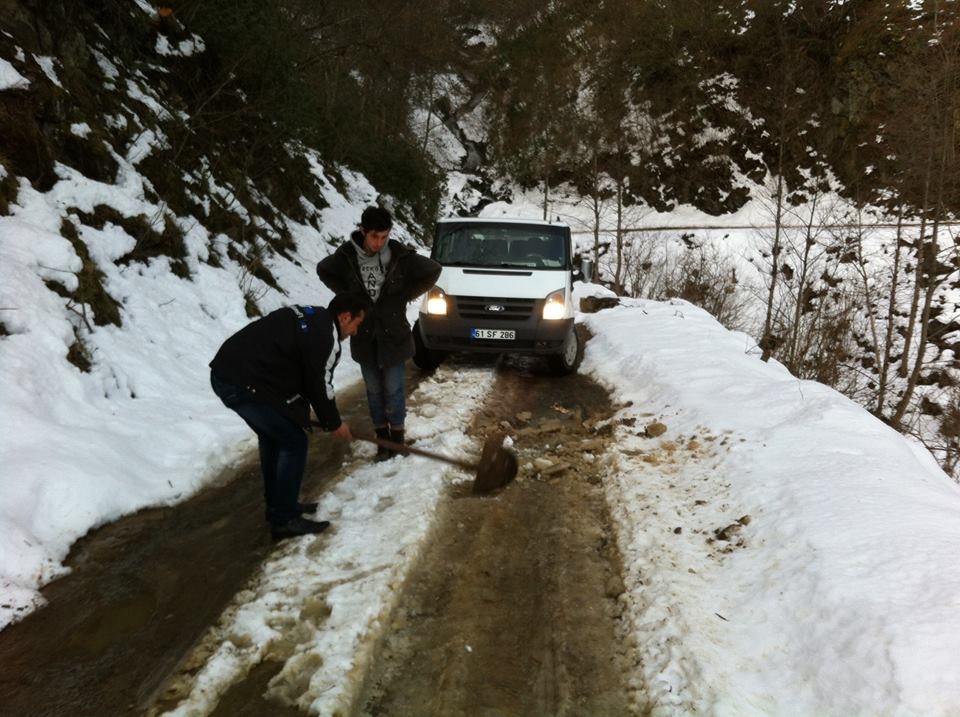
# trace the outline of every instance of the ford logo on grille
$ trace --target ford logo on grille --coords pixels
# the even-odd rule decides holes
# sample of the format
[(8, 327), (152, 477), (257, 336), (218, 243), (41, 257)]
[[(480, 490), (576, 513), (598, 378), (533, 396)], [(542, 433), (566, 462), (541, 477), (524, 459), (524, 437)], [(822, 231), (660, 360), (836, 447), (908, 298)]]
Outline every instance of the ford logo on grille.
[(487, 311), (496, 312), (501, 312), (505, 311), (505, 307), (502, 305), (494, 304), (490, 304), (485, 307)]

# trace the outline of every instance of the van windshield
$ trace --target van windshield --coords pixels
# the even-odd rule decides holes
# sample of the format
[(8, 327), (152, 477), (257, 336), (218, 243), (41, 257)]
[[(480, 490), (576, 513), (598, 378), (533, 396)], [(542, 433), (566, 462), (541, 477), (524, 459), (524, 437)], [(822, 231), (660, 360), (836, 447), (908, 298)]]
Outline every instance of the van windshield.
[(433, 245), (432, 258), (442, 265), (452, 266), (505, 267), (549, 269), (565, 269), (569, 268), (568, 245), (563, 228), (531, 225), (516, 225), (512, 226), (471, 224), (467, 225), (455, 225), (446, 231), (441, 224)]

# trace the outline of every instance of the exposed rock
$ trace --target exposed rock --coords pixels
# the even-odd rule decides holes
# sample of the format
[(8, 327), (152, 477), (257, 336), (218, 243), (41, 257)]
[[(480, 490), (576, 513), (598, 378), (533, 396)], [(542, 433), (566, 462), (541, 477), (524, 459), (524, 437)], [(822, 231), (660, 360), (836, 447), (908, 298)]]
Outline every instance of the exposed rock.
[(580, 311), (584, 313), (595, 313), (601, 310), (616, 307), (619, 303), (619, 297), (603, 297), (587, 296), (580, 299)]
[(553, 465), (540, 471), (542, 477), (546, 477), (558, 474), (566, 471), (571, 467), (569, 463), (561, 462)]
[(733, 539), (743, 526), (748, 525), (751, 521), (751, 517), (748, 515), (743, 516), (735, 522), (721, 529), (717, 529), (714, 533), (716, 539), (724, 541), (729, 541)]
[(607, 444), (601, 439), (583, 439), (576, 448), (581, 451), (596, 452), (601, 452), (605, 450)]
[(646, 425), (645, 430), (645, 434), (649, 437), (658, 437), (664, 434), (667, 430), (667, 426), (659, 421), (655, 421)]

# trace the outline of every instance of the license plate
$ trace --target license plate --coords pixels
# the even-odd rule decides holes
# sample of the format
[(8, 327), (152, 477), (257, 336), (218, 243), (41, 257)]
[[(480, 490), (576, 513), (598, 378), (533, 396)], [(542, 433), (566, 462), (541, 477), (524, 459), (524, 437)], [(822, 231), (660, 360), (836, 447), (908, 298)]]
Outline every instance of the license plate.
[(508, 340), (515, 340), (515, 330), (491, 329), (479, 329), (475, 328), (470, 330), (472, 338), (477, 339)]

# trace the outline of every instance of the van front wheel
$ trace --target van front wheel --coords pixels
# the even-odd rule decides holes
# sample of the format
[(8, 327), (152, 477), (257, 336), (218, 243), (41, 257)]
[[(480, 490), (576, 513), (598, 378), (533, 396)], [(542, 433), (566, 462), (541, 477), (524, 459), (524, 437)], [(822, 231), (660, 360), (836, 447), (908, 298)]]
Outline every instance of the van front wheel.
[(414, 362), (421, 370), (430, 372), (436, 369), (443, 361), (446, 357), (446, 353), (429, 349), (424, 345), (420, 331), (419, 321), (416, 321), (412, 329), (415, 348), (415, 353), (413, 357)]
[(554, 373), (561, 375), (573, 373), (578, 367), (581, 362), (583, 355), (583, 340), (576, 326), (572, 326), (570, 331), (565, 339), (560, 353), (553, 355), (549, 357), (550, 366)]

